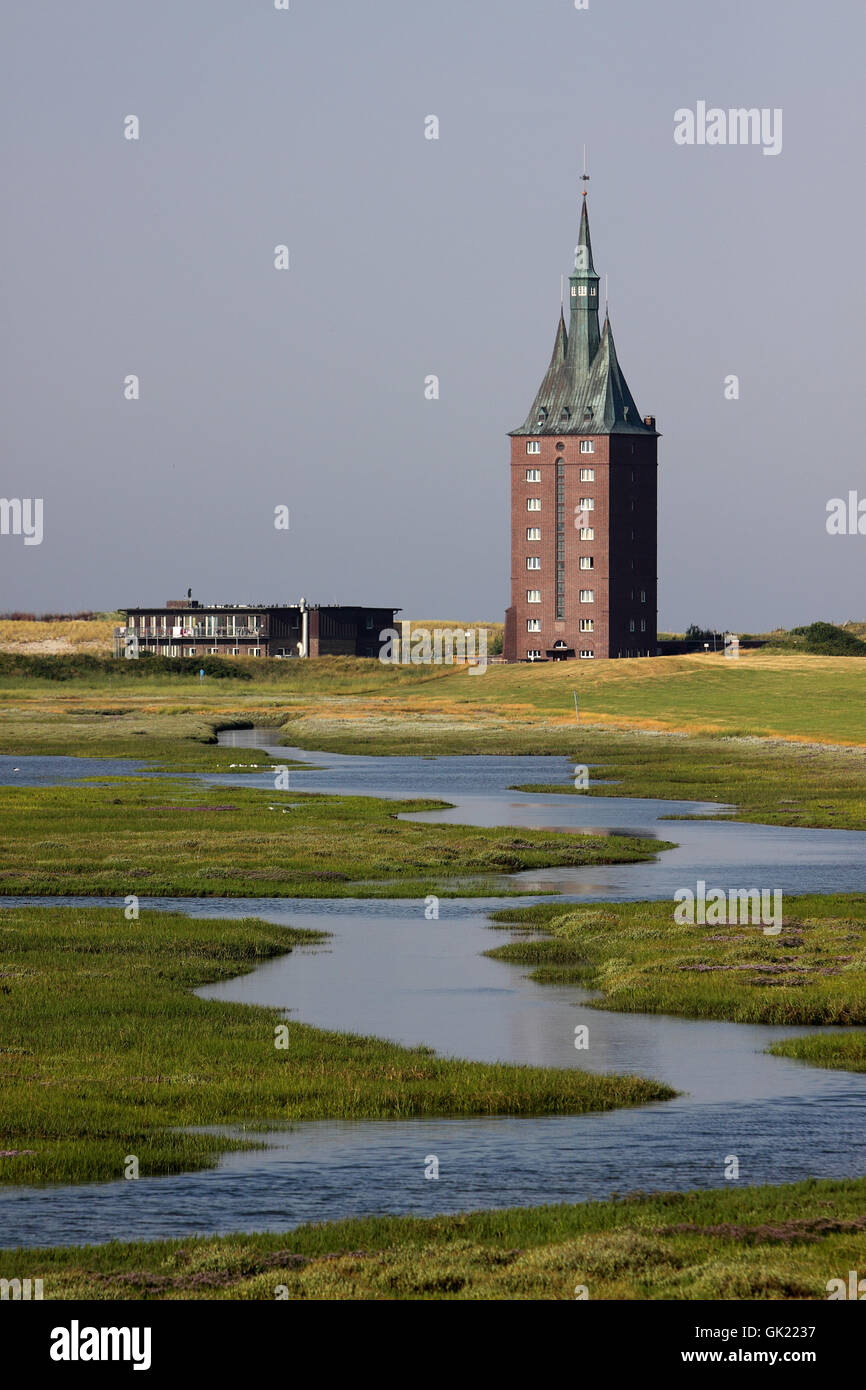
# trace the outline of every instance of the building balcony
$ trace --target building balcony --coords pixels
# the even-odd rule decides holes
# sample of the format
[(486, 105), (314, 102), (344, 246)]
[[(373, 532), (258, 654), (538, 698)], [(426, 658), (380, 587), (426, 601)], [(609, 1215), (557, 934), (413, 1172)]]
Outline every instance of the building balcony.
[(218, 641), (229, 643), (240, 641), (247, 641), (259, 642), (268, 640), (268, 630), (238, 629), (233, 631), (224, 627), (209, 631), (202, 627), (174, 627), (168, 631), (144, 629), (130, 627), (116, 630), (116, 635), (136, 634), (141, 642), (158, 642), (175, 643), (181, 641), (203, 642)]

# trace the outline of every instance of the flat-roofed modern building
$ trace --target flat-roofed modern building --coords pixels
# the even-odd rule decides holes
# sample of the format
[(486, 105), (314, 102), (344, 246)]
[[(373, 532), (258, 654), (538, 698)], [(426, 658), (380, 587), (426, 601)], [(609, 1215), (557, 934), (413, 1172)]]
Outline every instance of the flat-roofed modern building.
[(202, 657), (206, 655), (244, 657), (313, 657), (328, 655), (378, 656), (381, 648), (380, 631), (393, 628), (395, 615), (400, 609), (357, 606), (307, 604), (303, 598), (297, 605), (210, 605), (188, 598), (166, 602), (165, 607), (140, 607), (123, 609), (127, 623), (115, 631), (115, 656), (123, 656), (130, 644), (139, 652), (172, 657)]

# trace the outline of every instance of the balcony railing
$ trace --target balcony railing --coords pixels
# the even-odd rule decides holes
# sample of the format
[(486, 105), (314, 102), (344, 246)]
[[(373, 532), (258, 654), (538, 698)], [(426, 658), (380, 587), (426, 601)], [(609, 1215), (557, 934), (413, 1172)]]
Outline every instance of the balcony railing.
[(239, 639), (245, 641), (267, 639), (269, 635), (267, 629), (234, 629), (218, 628), (210, 631), (203, 628), (183, 628), (175, 630), (170, 629), (166, 631), (130, 627), (126, 630), (130, 635), (134, 633), (142, 640), (176, 641), (184, 639), (206, 641), (212, 638), (221, 638), (227, 640)]

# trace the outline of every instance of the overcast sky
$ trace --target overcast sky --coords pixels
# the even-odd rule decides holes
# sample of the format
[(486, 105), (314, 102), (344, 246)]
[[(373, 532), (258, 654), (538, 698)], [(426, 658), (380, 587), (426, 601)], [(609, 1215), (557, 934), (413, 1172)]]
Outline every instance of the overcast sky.
[[(589, 148), (589, 204), (596, 269), (609, 273), (611, 317), (620, 360), (641, 413), (656, 415), (660, 438), (659, 628), (682, 629), (689, 621), (747, 631), (824, 618), (866, 618), (865, 536), (826, 534), (827, 500), (866, 488), (863, 442), (864, 7), (856, 0), (820, 5), (802, 0), (593, 0), (581, 11), (569, 0), (293, 0), (287, 13), (268, 0), (6, 0), (0, 21), (3, 182), (3, 497), (44, 498), (43, 543), (0, 535), (0, 610), (64, 610), (162, 603), (191, 589), (200, 600), (393, 604), (413, 617), (500, 620), (509, 600), (508, 431), (523, 421), (546, 368), (577, 230), (582, 144)], [(698, 105), (783, 109), (783, 150), (675, 144), (674, 111)], [(140, 400), (123, 399), (127, 375), (140, 377)], [(290, 530), (274, 529), (274, 507), (290, 508)], [(274, 269), (276, 245), (289, 246), (290, 269)], [(126, 116), (140, 118), (140, 140), (124, 139)], [(424, 399), (427, 375), (440, 377), (439, 400)], [(724, 399), (727, 375), (739, 376), (740, 399)], [(440, 139), (425, 140), (426, 116), (438, 116)]]

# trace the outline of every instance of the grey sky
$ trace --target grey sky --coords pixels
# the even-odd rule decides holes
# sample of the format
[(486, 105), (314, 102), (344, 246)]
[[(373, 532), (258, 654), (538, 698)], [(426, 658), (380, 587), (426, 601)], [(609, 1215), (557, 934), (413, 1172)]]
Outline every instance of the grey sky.
[[(641, 413), (657, 415), (660, 440), (660, 628), (698, 622), (754, 630), (818, 618), (866, 617), (862, 578), (866, 536), (828, 536), (826, 500), (866, 486), (859, 426), (863, 362), (863, 6), (848, 0), (824, 7), (799, 1), (592, 0), (583, 12), (571, 0), (293, 1), (287, 14), (266, 0), (81, 0), (76, 5), (16, 0), (0, 19), (5, 194), (3, 413), (6, 435), (0, 495), (44, 498), (44, 543), (0, 535), (0, 608), (38, 610), (158, 603), (192, 589), (200, 599), (394, 603), (408, 616), (501, 619), (509, 597), (507, 431), (522, 422), (547, 364), (577, 230), (581, 144), (589, 145), (589, 203), (596, 267), (610, 275), (611, 318), (621, 362)], [(783, 108), (783, 152), (767, 158), (758, 147), (677, 147), (673, 139), (675, 109), (712, 105)], [(289, 244), (291, 270), (273, 269), (275, 244)], [(273, 508), (290, 506), (291, 531), (274, 530)], [(128, 372), (141, 378), (139, 402), (122, 398)], [(123, 118), (140, 117), (141, 140), (123, 139)], [(440, 400), (424, 400), (426, 374), (440, 376)], [(740, 400), (723, 398), (726, 374), (740, 376)], [(440, 140), (424, 140), (426, 115), (439, 116)]]

